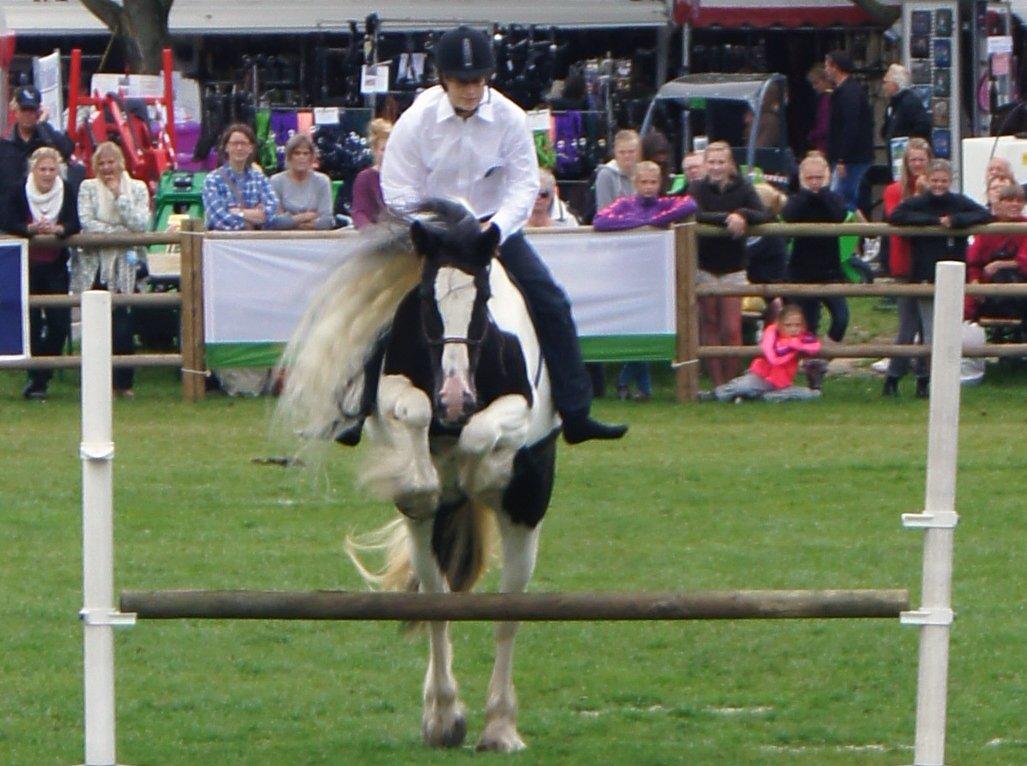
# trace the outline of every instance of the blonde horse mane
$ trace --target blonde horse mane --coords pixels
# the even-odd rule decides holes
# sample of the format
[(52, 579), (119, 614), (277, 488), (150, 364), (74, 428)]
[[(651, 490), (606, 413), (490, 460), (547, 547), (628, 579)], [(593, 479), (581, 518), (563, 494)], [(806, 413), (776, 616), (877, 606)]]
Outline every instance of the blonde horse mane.
[(364, 387), (364, 368), (377, 340), (388, 330), (400, 301), (419, 281), (422, 261), (414, 250), (406, 227), (393, 222), (380, 226), (340, 265), (330, 273), (312, 299), (286, 347), (280, 363), (285, 372), (285, 384), (277, 405), (277, 419), (286, 432), (310, 439), (331, 439), (357, 421)]

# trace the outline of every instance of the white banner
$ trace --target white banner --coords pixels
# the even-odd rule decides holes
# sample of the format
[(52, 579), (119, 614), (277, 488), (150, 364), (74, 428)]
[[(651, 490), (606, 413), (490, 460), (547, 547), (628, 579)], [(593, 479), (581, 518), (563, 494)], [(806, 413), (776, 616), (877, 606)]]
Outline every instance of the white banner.
[[(617, 234), (582, 229), (580, 233), (532, 233), (530, 240), (570, 298), (580, 336), (590, 338), (628, 338), (627, 348), (609, 358), (631, 358), (632, 352), (642, 358), (667, 358), (667, 354), (648, 351), (641, 355), (629, 338), (663, 338), (662, 349), (670, 349), (676, 322), (673, 235), (668, 231), (650, 230)], [(263, 239), (245, 236), (204, 238), (203, 263), (205, 342), (210, 347), (285, 343), (326, 271), (339, 264), (360, 241), (358, 236), (328, 239)]]
[(58, 130), (65, 130), (64, 108), (62, 90), (60, 52), (56, 50), (49, 55), (42, 57), (34, 57), (32, 62), (33, 70), (33, 83), (40, 92), (42, 105), (47, 115), (47, 122), (54, 128)]

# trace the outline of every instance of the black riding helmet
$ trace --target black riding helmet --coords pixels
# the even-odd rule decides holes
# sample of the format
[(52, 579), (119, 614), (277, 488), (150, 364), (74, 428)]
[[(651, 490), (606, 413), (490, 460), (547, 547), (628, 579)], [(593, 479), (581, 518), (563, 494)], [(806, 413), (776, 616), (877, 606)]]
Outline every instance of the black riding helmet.
[(461, 26), (444, 33), (435, 46), (435, 65), (440, 75), (444, 76), (471, 79), (491, 75), (495, 68), (495, 61), (490, 40), (483, 32), (466, 26)]

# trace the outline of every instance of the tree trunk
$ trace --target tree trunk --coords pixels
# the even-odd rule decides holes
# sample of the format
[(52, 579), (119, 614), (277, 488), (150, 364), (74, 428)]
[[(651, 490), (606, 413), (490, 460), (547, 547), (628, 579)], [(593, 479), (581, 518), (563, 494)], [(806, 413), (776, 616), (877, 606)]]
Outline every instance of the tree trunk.
[(123, 4), (111, 0), (82, 0), (82, 4), (107, 26), (124, 47), (126, 61), (131, 72), (139, 74), (160, 74), (162, 63), (162, 50), (170, 45), (170, 36), (168, 28), (168, 18), (173, 0), (124, 0)]

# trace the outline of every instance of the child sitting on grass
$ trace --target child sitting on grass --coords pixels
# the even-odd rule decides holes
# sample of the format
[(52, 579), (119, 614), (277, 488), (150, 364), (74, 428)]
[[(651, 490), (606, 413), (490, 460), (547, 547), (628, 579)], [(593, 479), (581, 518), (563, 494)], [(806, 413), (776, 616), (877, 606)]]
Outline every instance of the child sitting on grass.
[(819, 390), (793, 385), (801, 356), (816, 356), (822, 346), (815, 335), (809, 332), (802, 309), (793, 303), (782, 308), (776, 323), (765, 327), (761, 341), (762, 355), (753, 360), (747, 373), (737, 377), (709, 392), (700, 395), (701, 400), (728, 402), (743, 399), (762, 399), (768, 401), (806, 400), (819, 398), (821, 394)]

